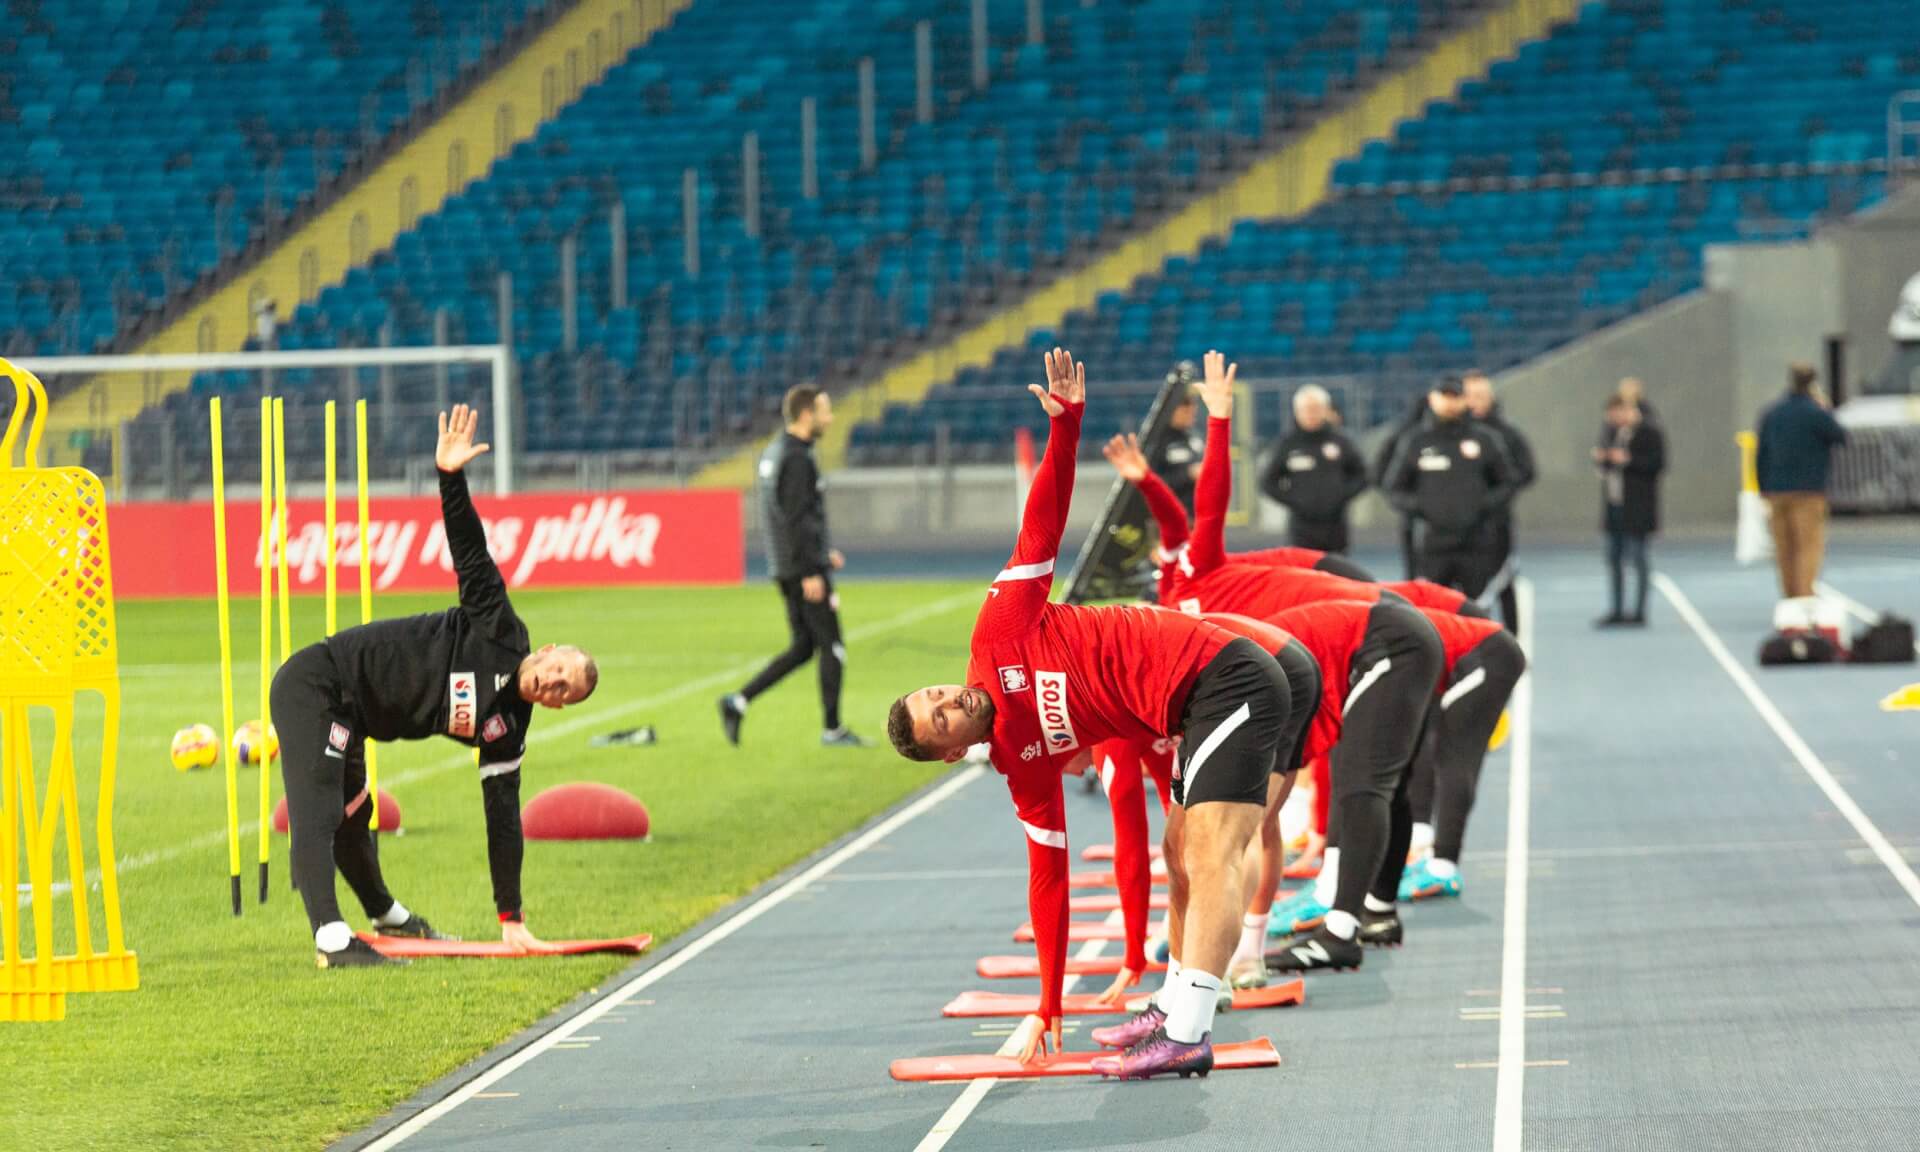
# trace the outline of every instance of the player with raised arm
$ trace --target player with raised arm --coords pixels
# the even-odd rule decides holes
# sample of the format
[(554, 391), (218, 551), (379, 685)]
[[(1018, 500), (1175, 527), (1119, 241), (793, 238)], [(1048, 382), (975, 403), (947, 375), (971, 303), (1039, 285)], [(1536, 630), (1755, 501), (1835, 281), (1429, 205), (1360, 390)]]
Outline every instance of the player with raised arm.
[(505, 942), (523, 952), (541, 947), (524, 924), (520, 884), (524, 846), (520, 822), (520, 768), (534, 704), (558, 709), (585, 700), (597, 685), (597, 665), (582, 649), (549, 644), (533, 652), (526, 627), (515, 614), (468, 490), (463, 468), (490, 448), (473, 442), (479, 414), (464, 404), (441, 414), (436, 455), (447, 547), (458, 579), (459, 604), (443, 612), (381, 621), (346, 629), (293, 655), (276, 675), (271, 690), (271, 717), (279, 735), (290, 830), (292, 873), (307, 911), (321, 969), (391, 963), (351, 933), (335, 896), (334, 871), (338, 866), (379, 935), (445, 938), (388, 894), (370, 828), (364, 752), (366, 741), (420, 740), (440, 734), (477, 749), (493, 895)]
[(894, 701), (888, 720), (889, 739), (910, 759), (959, 761), (973, 743), (989, 742), (993, 765), (1005, 777), (1028, 843), (1030, 908), (1042, 976), (1040, 1014), (1028, 1022), (1027, 1060), (1050, 1039), (1057, 1050), (1068, 917), (1068, 862), (1061, 765), (1083, 747), (1114, 737), (1142, 740), (1181, 736), (1175, 791), (1183, 816), (1182, 865), (1191, 888), (1183, 939), (1186, 966), (1169, 994), (1128, 1022), (1126, 1051), (1097, 1061), (1096, 1071), (1125, 1078), (1204, 1073), (1212, 1069), (1211, 1027), (1225, 966), (1237, 936), (1242, 848), (1255, 833), (1287, 726), (1289, 687), (1281, 667), (1258, 645), (1201, 620), (1144, 606), (1076, 607), (1049, 603), (1048, 596), (1071, 498), (1084, 399), (1085, 371), (1057, 348), (1046, 357), (1048, 386), (1032, 388), (1051, 420), (1047, 449), (1034, 478), (1013, 557), (995, 579), (976, 622), (965, 682), (920, 689)]

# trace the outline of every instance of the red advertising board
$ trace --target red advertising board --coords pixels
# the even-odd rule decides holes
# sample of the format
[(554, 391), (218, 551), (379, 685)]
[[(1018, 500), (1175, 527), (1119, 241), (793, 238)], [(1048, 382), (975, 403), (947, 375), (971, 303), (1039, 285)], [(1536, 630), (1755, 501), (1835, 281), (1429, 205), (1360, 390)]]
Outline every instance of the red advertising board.
[[(731, 490), (634, 490), (591, 494), (540, 493), (499, 498), (475, 497), (492, 552), (511, 589), (651, 584), (738, 584), (744, 577), (741, 494)], [(126, 598), (210, 596), (216, 592), (213, 512), (210, 503), (126, 503), (109, 506), (109, 525), (115, 595)], [(375, 499), (368, 530), (369, 560), (375, 591), (455, 591), (438, 498)], [(324, 591), (326, 547), (323, 500), (290, 501), (286, 552), (295, 592)], [(230, 502), (227, 507), (229, 581), (234, 595), (257, 593), (260, 565), (264, 559), (258, 502)], [(335, 544), (342, 596), (357, 596), (359, 548), (352, 498), (340, 500)]]

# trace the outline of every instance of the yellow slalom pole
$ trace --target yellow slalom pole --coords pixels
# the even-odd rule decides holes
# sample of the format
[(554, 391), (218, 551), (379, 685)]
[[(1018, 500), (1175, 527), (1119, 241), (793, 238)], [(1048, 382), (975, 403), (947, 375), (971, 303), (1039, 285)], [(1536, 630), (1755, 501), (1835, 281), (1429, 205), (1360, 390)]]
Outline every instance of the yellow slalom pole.
[(325, 632), (330, 638), (337, 630), (337, 612), (336, 483), (337, 479), (336, 458), (336, 402), (329, 399), (324, 406), (325, 495), (324, 532), (326, 542), (325, 563)]
[(274, 473), (280, 546), (277, 563), (278, 574), (280, 662), (284, 663), (290, 656), (291, 635), (288, 543), (290, 538), (284, 409), (284, 398), (275, 397), (274, 402), (274, 444), (275, 456)]
[[(370, 623), (372, 618), (372, 586), (370, 568), (369, 519), (369, 491), (367, 437), (367, 408), (365, 398), (355, 401), (355, 418), (358, 571), (359, 581), (361, 624)], [(380, 813), (376, 746), (369, 740), (365, 748), (370, 805), (370, 829), (376, 833), (380, 828)]]
[(221, 399), (217, 396), (209, 399), (214, 517), (214, 537), (220, 653), (221, 695), (223, 726), (231, 902), (233, 916), (241, 915), (240, 851), (237, 768), (233, 757), (234, 725), (234, 701), (232, 672), (230, 599), (227, 548), (224, 465), (224, 445)]
[(272, 677), (273, 591), (272, 576), (276, 547), (273, 484), (273, 400), (262, 396), (260, 415), (260, 580), (259, 738), (261, 743), (259, 797), (259, 847), (261, 900), (265, 900), (268, 841), (271, 831), (268, 804), (268, 767), (264, 755), (267, 728), (270, 722), (270, 689)]

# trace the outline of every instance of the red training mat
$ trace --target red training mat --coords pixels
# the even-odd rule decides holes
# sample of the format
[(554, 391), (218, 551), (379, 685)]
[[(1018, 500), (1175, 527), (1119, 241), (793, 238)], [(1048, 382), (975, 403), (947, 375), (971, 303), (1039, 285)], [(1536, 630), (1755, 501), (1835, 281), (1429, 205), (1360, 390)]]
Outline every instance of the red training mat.
[[(1070, 897), (1069, 912), (1093, 913), (1117, 911), (1121, 909), (1120, 897), (1111, 893), (1094, 895)], [(1152, 892), (1149, 898), (1149, 909), (1154, 910), (1167, 910), (1170, 905), (1168, 895), (1164, 892)]]
[[(980, 977), (990, 979), (1021, 978), (1037, 978), (1041, 975), (1037, 956), (988, 956), (977, 962), (976, 971)], [(1064, 962), (1064, 973), (1074, 975), (1117, 975), (1122, 968), (1124, 956), (1100, 956), (1087, 958), (1069, 957)], [(1167, 965), (1149, 962), (1145, 973), (1165, 972)]]
[[(942, 1008), (945, 1017), (969, 1018), (1030, 1015), (1039, 1011), (1040, 999), (1038, 995), (972, 991), (962, 993)], [(1232, 1007), (1236, 1010), (1251, 1010), (1296, 1005), (1304, 1002), (1304, 979), (1296, 978), (1259, 988), (1234, 991)], [(1110, 1005), (1099, 1003), (1095, 994), (1074, 994), (1063, 997), (1062, 1015), (1123, 1015), (1137, 1009), (1133, 1004)]]
[[(1112, 1053), (1087, 1052), (1054, 1054), (1024, 1065), (1014, 1058), (994, 1055), (969, 1055), (911, 1058), (892, 1061), (889, 1071), (894, 1080), (914, 1082), (956, 1081), (986, 1078), (1019, 1079), (1094, 1075), (1090, 1062), (1098, 1056)], [(1268, 1037), (1260, 1037), (1251, 1041), (1217, 1044), (1213, 1047), (1215, 1071), (1279, 1066), (1281, 1058)]]
[[(1126, 939), (1124, 925), (1114, 925), (1093, 921), (1069, 921), (1068, 942), (1105, 941), (1122, 941)], [(1013, 935), (1014, 942), (1031, 942), (1036, 939), (1031, 921), (1022, 924)]]
[[(1115, 857), (1115, 845), (1110, 843), (1088, 845), (1082, 849), (1081, 858), (1088, 861), (1112, 861)], [(1163, 851), (1160, 845), (1150, 845), (1148, 850), (1151, 860), (1162, 860)]]
[[(1097, 888), (1113, 888), (1117, 886), (1115, 875), (1112, 871), (1100, 872), (1070, 872), (1069, 879), (1069, 887), (1074, 889)], [(1165, 883), (1166, 877), (1163, 862), (1155, 860), (1152, 864), (1150, 874), (1152, 883), (1159, 885)]]
[(502, 941), (442, 941), (382, 936), (360, 933), (359, 938), (388, 958), (462, 957), (511, 958), (598, 953), (641, 953), (651, 944), (651, 934), (642, 934), (623, 938), (592, 940), (545, 941), (546, 950), (526, 953), (515, 952)]

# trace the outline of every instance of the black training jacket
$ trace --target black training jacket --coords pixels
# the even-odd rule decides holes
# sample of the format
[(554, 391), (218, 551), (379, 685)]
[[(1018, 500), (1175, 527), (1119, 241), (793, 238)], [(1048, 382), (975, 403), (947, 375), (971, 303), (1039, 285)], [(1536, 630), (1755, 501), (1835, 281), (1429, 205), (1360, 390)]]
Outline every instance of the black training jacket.
[(1316, 431), (1306, 432), (1296, 427), (1276, 444), (1262, 476), (1261, 490), (1269, 498), (1285, 506), (1297, 520), (1318, 523), (1344, 523), (1347, 506), (1369, 484), (1365, 462), (1352, 440), (1328, 423)]
[(765, 450), (758, 466), (758, 487), (767, 546), (770, 575), (777, 580), (801, 579), (828, 571), (829, 542), (823, 493), (824, 483), (813, 456), (811, 442), (784, 431)]
[(375, 622), (341, 631), (325, 642), (341, 677), (343, 692), (361, 731), (378, 742), (443, 736), (479, 749), (479, 768), (487, 823), (489, 858), (497, 910), (503, 914), (520, 912), (520, 872), (523, 850), (519, 811), (519, 772), (533, 705), (519, 694), (518, 670), (530, 651), (528, 631), (512, 609), (502, 575), (488, 552), (483, 528), (462, 473), (439, 473), (447, 548), (458, 580), (459, 606), (441, 612)]
[(1436, 551), (1492, 546), (1487, 534), (1496, 528), (1497, 518), (1518, 490), (1501, 435), (1468, 417), (1444, 422), (1430, 415), (1404, 438), (1383, 479), (1382, 490), (1397, 509), (1418, 519), (1426, 528), (1425, 547)]

